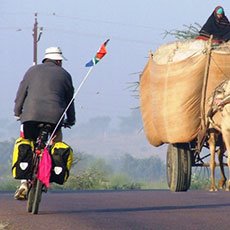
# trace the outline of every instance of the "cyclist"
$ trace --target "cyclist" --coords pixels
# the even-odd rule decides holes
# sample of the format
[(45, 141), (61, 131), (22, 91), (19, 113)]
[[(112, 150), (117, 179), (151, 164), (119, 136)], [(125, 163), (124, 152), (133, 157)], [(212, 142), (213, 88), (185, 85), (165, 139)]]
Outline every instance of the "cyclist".
[[(20, 84), (16, 96), (15, 101), (14, 114), (16, 118), (20, 119), (22, 128), (22, 136), (27, 139), (36, 140), (39, 133), (38, 125), (41, 123), (49, 123), (53, 129), (54, 129), (65, 109), (73, 97), (74, 89), (71, 76), (62, 66), (62, 61), (64, 57), (60, 48), (58, 47), (51, 47), (46, 49), (44, 58), (41, 64), (30, 67), (25, 74), (23, 79)], [(25, 199), (28, 189), (27, 180), (21, 180), (21, 184), (16, 191), (14, 195), (15, 199)], [(75, 124), (75, 111), (74, 102), (72, 102), (66, 113), (65, 125), (71, 126)], [(62, 137), (61, 126), (56, 130), (54, 141), (62, 141)]]

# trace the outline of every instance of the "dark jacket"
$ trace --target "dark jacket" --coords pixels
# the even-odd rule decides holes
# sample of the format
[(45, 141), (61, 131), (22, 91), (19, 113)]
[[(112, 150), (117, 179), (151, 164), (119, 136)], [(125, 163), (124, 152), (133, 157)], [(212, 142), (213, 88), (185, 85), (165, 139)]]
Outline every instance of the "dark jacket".
[(216, 14), (217, 10), (221, 7), (218, 6), (213, 12), (201, 29), (200, 32), (199, 30), (200, 35), (207, 36), (213, 35), (213, 38), (219, 40), (226, 41), (230, 40), (230, 24), (228, 18), (223, 13), (223, 17), (220, 19), (219, 20)]
[[(59, 66), (54, 62), (49, 60), (42, 64), (37, 65), (32, 67), (26, 72), (24, 77), (20, 84), (16, 97), (14, 110), (15, 116), (20, 116), (21, 123), (28, 121), (32, 121), (47, 122), (55, 124), (58, 122), (65, 109), (72, 98), (74, 93), (74, 89), (71, 76), (65, 69)], [(68, 122), (73, 123), (75, 122), (75, 114), (74, 101), (69, 108), (67, 112), (67, 118)]]

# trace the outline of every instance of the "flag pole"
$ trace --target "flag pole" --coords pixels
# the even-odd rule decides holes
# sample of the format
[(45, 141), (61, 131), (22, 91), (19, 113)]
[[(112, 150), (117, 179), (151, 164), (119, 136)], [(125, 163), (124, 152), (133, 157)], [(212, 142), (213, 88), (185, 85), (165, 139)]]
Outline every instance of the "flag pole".
[(71, 104), (72, 104), (75, 98), (79, 92), (83, 84), (84, 84), (88, 77), (94, 66), (93, 66), (91, 67), (90, 67), (87, 73), (81, 82), (79, 86), (73, 96), (63, 113), (55, 127), (46, 145), (46, 147), (48, 147), (51, 141), (54, 136), (55, 132), (56, 132), (58, 127), (62, 121), (62, 120), (64, 117)]
[(62, 121), (65, 115), (71, 104), (72, 102), (73, 104), (74, 99), (79, 92), (82, 86), (85, 82), (93, 68), (97, 63), (98, 62), (105, 56), (107, 52), (106, 50), (106, 46), (110, 39), (107, 39), (102, 45), (96, 54), (96, 55), (90, 62), (85, 65), (86, 67), (90, 67), (87, 73), (80, 84), (73, 96), (63, 113), (55, 127), (46, 145), (46, 149), (48, 147), (51, 141), (54, 136), (55, 132), (56, 132), (58, 127)]

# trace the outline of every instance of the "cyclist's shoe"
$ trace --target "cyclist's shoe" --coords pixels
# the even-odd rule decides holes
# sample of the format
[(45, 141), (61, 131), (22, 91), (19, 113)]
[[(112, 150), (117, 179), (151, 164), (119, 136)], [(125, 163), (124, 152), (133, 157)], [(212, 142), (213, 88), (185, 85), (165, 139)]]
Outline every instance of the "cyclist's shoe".
[(14, 198), (18, 200), (26, 200), (27, 198), (28, 186), (27, 182), (23, 182), (17, 189), (15, 193)]

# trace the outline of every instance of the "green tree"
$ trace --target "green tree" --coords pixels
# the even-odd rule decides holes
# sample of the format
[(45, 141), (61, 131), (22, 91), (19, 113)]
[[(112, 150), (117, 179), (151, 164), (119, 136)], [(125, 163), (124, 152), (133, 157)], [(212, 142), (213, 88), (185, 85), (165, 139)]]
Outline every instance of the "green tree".
[(122, 158), (116, 161), (117, 166), (116, 171), (117, 172), (121, 172), (126, 174), (134, 181), (146, 181), (150, 182), (159, 181), (163, 179), (165, 179), (165, 165), (163, 161), (158, 157), (152, 156), (148, 158), (136, 158), (132, 156), (129, 154), (125, 154)]

